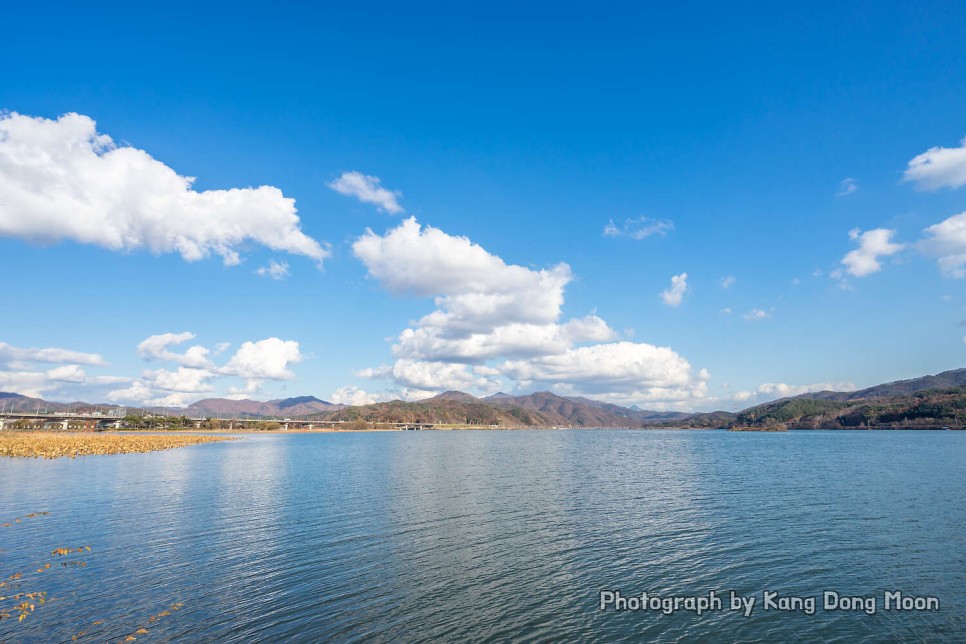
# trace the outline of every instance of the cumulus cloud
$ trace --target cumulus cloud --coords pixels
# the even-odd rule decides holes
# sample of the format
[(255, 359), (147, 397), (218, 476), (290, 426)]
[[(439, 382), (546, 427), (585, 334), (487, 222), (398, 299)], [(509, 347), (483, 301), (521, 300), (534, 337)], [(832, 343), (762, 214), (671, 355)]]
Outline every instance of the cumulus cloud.
[(849, 232), (850, 239), (858, 243), (859, 247), (847, 253), (841, 261), (848, 273), (856, 277), (863, 277), (881, 270), (880, 257), (891, 256), (906, 247), (902, 244), (892, 243), (891, 239), (895, 234), (896, 230), (882, 229), (875, 229), (864, 232), (856, 228)]
[(340, 194), (353, 197), (363, 202), (375, 205), (381, 210), (394, 214), (402, 213), (404, 209), (398, 202), (401, 193), (397, 191), (390, 191), (380, 185), (381, 181), (378, 177), (363, 174), (357, 171), (344, 172), (344, 174), (326, 185)]
[(214, 254), (221, 256), (226, 266), (240, 263), (239, 247), (248, 240), (275, 250), (302, 255), (321, 262), (330, 252), (300, 230), (294, 199), (286, 198), (277, 187), (268, 186), (199, 191), (192, 189), (194, 178), (182, 176), (141, 149), (116, 145), (109, 136), (97, 132), (95, 122), (87, 116), (71, 113), (52, 120), (5, 112), (0, 115), (0, 231), (0, 235), (51, 242), (65, 239), (119, 251), (147, 249), (155, 253), (178, 252), (186, 261), (196, 261)]
[[(138, 345), (138, 354), (147, 359), (173, 362), (179, 365), (175, 370), (166, 369), (146, 370), (127, 387), (116, 389), (108, 393), (108, 399), (117, 402), (132, 402), (163, 406), (180, 406), (201, 394), (214, 392), (216, 383), (226, 378), (235, 377), (246, 379), (243, 387), (233, 385), (228, 387), (227, 394), (230, 398), (244, 398), (259, 391), (263, 380), (286, 380), (295, 377), (289, 367), (303, 360), (298, 341), (286, 341), (273, 337), (253, 342), (244, 342), (223, 366), (218, 366), (208, 359), (212, 352), (202, 345), (196, 345), (181, 353), (176, 353), (168, 348), (195, 338), (192, 332), (158, 334), (147, 338)], [(220, 343), (218, 354), (228, 348), (227, 343)]]
[(193, 393), (202, 393), (214, 391), (209, 381), (215, 375), (209, 370), (181, 367), (174, 371), (164, 369), (143, 371), (142, 376), (142, 381), (155, 388), (170, 392)]
[(0, 391), (14, 392), (29, 397), (41, 398), (49, 391), (55, 387), (55, 383), (51, 382), (46, 373), (25, 371), (0, 371)]
[(168, 333), (149, 336), (138, 345), (137, 350), (139, 356), (148, 360), (158, 360), (172, 361), (187, 367), (202, 368), (209, 368), (213, 366), (207, 357), (211, 351), (202, 345), (194, 345), (181, 354), (171, 351), (168, 347), (181, 344), (196, 337), (194, 333), (188, 332), (181, 333)]
[(671, 286), (660, 293), (661, 297), (666, 305), (673, 307), (677, 307), (682, 303), (683, 297), (687, 290), (687, 272), (671, 277)]
[(855, 192), (858, 188), (857, 181), (853, 178), (846, 178), (841, 181), (839, 187), (837, 194), (837, 196), (845, 196)]
[(303, 358), (299, 347), (299, 343), (295, 341), (284, 341), (276, 337), (272, 337), (255, 342), (244, 342), (225, 366), (218, 371), (223, 374), (239, 376), (245, 378), (263, 378), (277, 380), (284, 380), (294, 378), (294, 373), (289, 369), (289, 365), (301, 362)]
[(329, 397), (329, 400), (335, 404), (340, 404), (352, 406), (358, 406), (384, 402), (390, 399), (386, 394), (376, 394), (367, 392), (355, 386), (345, 386), (335, 390)]
[(103, 366), (107, 364), (103, 357), (98, 354), (88, 353), (58, 348), (21, 348), (15, 347), (5, 342), (0, 342), (0, 364), (24, 362), (60, 363), (73, 363), (96, 366)]
[(945, 187), (956, 188), (966, 184), (966, 137), (960, 143), (959, 147), (952, 148), (934, 147), (914, 157), (909, 163), (904, 175), (904, 180), (916, 182), (918, 189), (933, 190)]
[(625, 236), (637, 240), (641, 240), (653, 235), (665, 236), (674, 229), (674, 224), (671, 220), (651, 219), (643, 216), (636, 219), (626, 219), (621, 227), (616, 226), (614, 221), (610, 220), (603, 230), (603, 235), (609, 237), (616, 237)]
[(370, 276), (392, 293), (435, 297), (438, 310), (423, 320), (426, 325), (458, 326), (467, 330), (487, 330), (497, 325), (515, 322), (537, 324), (551, 322), (558, 318), (563, 299), (563, 289), (572, 278), (569, 266), (563, 263), (537, 271), (520, 266), (510, 265), (464, 237), (452, 236), (430, 226), (422, 228), (415, 218), (409, 218), (383, 236), (378, 235), (369, 230), (353, 244), (353, 252), (366, 266)]
[(289, 275), (289, 266), (287, 262), (278, 262), (271, 259), (268, 266), (259, 267), (256, 271), (257, 274), (261, 276), (266, 276), (276, 280), (281, 280)]
[(226, 397), (235, 400), (240, 400), (247, 399), (256, 394), (260, 391), (263, 384), (262, 380), (254, 378), (248, 379), (243, 387), (233, 386), (229, 387), (228, 392)]
[(391, 292), (433, 298), (437, 308), (401, 332), (392, 348), (397, 361), (392, 365), (356, 371), (357, 376), (388, 380), (401, 389), (401, 397), (421, 397), (446, 389), (471, 390), (485, 394), (505, 388), (509, 379), (521, 387), (545, 386), (557, 391), (573, 391), (608, 399), (637, 396), (636, 400), (683, 400), (703, 396), (703, 381), (690, 373), (690, 365), (669, 349), (628, 342), (612, 343), (619, 335), (596, 313), (561, 321), (565, 286), (573, 279), (568, 265), (562, 263), (550, 268), (535, 269), (509, 264), (464, 237), (453, 236), (431, 227), (421, 227), (412, 217), (381, 236), (369, 231), (353, 244), (354, 254), (366, 265), (369, 275)]
[(502, 371), (519, 382), (534, 385), (570, 384), (586, 394), (618, 395), (638, 401), (677, 401), (703, 397), (706, 392), (704, 373), (695, 378), (687, 361), (668, 347), (659, 347), (642, 343), (619, 342), (569, 349), (560, 354), (544, 356), (524, 361), (508, 361), (502, 365)]
[(925, 237), (919, 244), (919, 248), (925, 252), (939, 257), (938, 262), (940, 269), (944, 275), (956, 278), (966, 278), (966, 211), (925, 229)]

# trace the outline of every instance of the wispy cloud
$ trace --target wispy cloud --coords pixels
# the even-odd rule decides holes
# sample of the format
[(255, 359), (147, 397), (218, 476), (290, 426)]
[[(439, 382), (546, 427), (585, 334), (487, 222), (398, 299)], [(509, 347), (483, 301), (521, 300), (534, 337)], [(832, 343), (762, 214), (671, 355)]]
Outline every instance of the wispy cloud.
[(839, 189), (836, 195), (839, 196), (845, 196), (854, 193), (858, 188), (857, 181), (853, 178), (849, 177), (842, 180), (839, 185)]
[(402, 195), (397, 191), (391, 191), (381, 186), (381, 181), (378, 177), (367, 175), (357, 171), (344, 172), (344, 174), (326, 185), (340, 194), (353, 197), (364, 203), (370, 203), (387, 212), (394, 214), (398, 214), (404, 211), (398, 200)]
[(100, 366), (108, 364), (100, 354), (88, 353), (59, 348), (21, 348), (15, 347), (5, 342), (0, 342), (0, 364), (11, 362), (73, 363)]
[(269, 277), (275, 280), (281, 280), (289, 275), (289, 265), (285, 261), (279, 262), (271, 259), (268, 266), (259, 267), (256, 271), (257, 275)]
[(728, 289), (735, 284), (736, 280), (734, 276), (729, 275), (721, 279), (720, 286), (724, 289)]
[(757, 321), (772, 317), (771, 316), (771, 313), (765, 311), (761, 309), (754, 308), (747, 312), (743, 315), (744, 319), (750, 321)]
[(619, 237), (624, 236), (639, 240), (644, 239), (653, 235), (665, 236), (674, 229), (674, 225), (672, 221), (668, 220), (652, 219), (643, 216), (636, 219), (626, 219), (620, 228), (611, 219), (603, 230), (603, 235), (609, 237)]

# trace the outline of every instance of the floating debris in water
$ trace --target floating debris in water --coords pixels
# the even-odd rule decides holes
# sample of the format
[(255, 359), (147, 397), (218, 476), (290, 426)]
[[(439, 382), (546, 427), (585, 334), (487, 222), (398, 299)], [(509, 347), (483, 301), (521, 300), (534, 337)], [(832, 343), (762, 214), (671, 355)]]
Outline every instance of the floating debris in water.
[(43, 511), (45, 512), (36, 512), (28, 514), (23, 517), (16, 517), (13, 521), (1, 524), (0, 523), (0, 527), (10, 527), (16, 524), (22, 523), (24, 518), (36, 518), (49, 515), (49, 512)]

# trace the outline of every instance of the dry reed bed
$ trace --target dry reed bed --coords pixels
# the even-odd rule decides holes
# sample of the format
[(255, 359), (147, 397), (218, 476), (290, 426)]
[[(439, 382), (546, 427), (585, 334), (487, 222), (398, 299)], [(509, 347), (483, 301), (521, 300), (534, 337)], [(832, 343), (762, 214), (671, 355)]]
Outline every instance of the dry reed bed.
[(73, 457), (88, 455), (93, 455), (148, 452), (177, 448), (198, 444), (232, 439), (227, 437), (199, 435), (117, 434), (34, 432), (0, 432), (0, 456), (46, 458)]

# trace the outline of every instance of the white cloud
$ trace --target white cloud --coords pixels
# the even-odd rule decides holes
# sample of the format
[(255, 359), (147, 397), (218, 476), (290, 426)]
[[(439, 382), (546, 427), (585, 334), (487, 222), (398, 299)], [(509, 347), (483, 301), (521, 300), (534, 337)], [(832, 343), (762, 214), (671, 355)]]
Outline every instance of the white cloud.
[(562, 263), (552, 268), (536, 271), (520, 266), (510, 265), (464, 237), (451, 236), (438, 229), (428, 226), (423, 229), (414, 218), (410, 218), (381, 237), (369, 230), (353, 244), (353, 252), (366, 266), (370, 276), (378, 280), (386, 289), (396, 294), (408, 293), (420, 296), (436, 296), (436, 305), (441, 308), (423, 320), (428, 324), (441, 324), (479, 330), (489, 329), (496, 325), (514, 322), (538, 324), (552, 322), (559, 316), (564, 287), (572, 278), (569, 266)]
[(926, 238), (919, 243), (919, 248), (925, 252), (939, 257), (938, 264), (943, 274), (950, 277), (959, 278), (966, 277), (966, 211), (925, 229)]
[(182, 366), (175, 371), (171, 371), (164, 369), (144, 371), (142, 375), (142, 381), (154, 388), (169, 392), (192, 393), (202, 393), (214, 391), (209, 381), (216, 375), (205, 369), (186, 368)]
[(122, 383), (129, 383), (132, 379), (113, 376), (90, 376), (78, 364), (60, 366), (46, 371), (0, 371), (0, 391), (10, 391), (32, 397), (45, 397), (59, 392), (65, 388), (75, 389), (77, 385), (116, 385)]
[(734, 276), (729, 275), (721, 279), (720, 285), (722, 289), (728, 289), (735, 284), (736, 280)]
[(168, 333), (149, 336), (138, 345), (137, 350), (139, 356), (148, 360), (158, 359), (175, 362), (183, 366), (198, 368), (213, 368), (212, 364), (207, 357), (211, 351), (202, 345), (195, 345), (190, 347), (182, 354), (175, 353), (169, 350), (169, 346), (181, 344), (196, 337), (194, 333), (188, 332), (181, 333)]
[(390, 191), (382, 187), (378, 177), (363, 174), (357, 171), (344, 172), (338, 179), (326, 184), (332, 189), (341, 194), (354, 197), (363, 202), (376, 205), (380, 209), (396, 215), (404, 210), (398, 202), (398, 198), (402, 195), (397, 191)]
[(334, 391), (329, 397), (330, 402), (336, 404), (340, 404), (352, 406), (358, 406), (384, 402), (391, 399), (387, 394), (376, 394), (367, 392), (355, 386), (344, 386)]
[(933, 147), (909, 161), (908, 166), (904, 174), (904, 180), (916, 182), (918, 189), (932, 190), (944, 187), (957, 188), (966, 184), (966, 138), (964, 138), (956, 148)]
[(15, 347), (5, 342), (0, 342), (0, 364), (15, 362), (71, 363), (75, 363), (96, 366), (103, 366), (107, 364), (103, 357), (98, 354), (80, 352), (61, 348), (21, 348)]
[(114, 402), (135, 402), (142, 403), (152, 398), (154, 394), (148, 385), (141, 381), (135, 380), (128, 388), (112, 390), (106, 396), (107, 400)]
[(853, 250), (846, 254), (841, 262), (845, 266), (848, 273), (856, 277), (863, 277), (879, 271), (881, 267), (878, 258), (893, 255), (903, 249), (905, 245), (892, 243), (891, 240), (896, 231), (887, 229), (875, 229), (864, 232), (857, 228), (849, 232), (850, 239), (858, 242), (859, 248)]
[[(274, 337), (254, 342), (244, 342), (224, 366), (216, 366), (206, 357), (213, 353), (201, 344), (191, 347), (182, 354), (172, 352), (168, 347), (183, 343), (195, 337), (191, 332), (161, 334), (149, 337), (138, 345), (138, 352), (142, 357), (173, 362), (180, 366), (175, 370), (163, 369), (143, 371), (139, 379), (124, 388), (116, 389), (108, 393), (108, 400), (164, 406), (183, 406), (200, 394), (213, 392), (215, 383), (231, 376), (247, 379), (243, 387), (232, 385), (227, 388), (227, 397), (235, 399), (246, 398), (260, 391), (263, 379), (286, 380), (295, 376), (288, 367), (303, 360), (298, 342), (281, 340)], [(229, 348), (227, 343), (219, 343), (217, 354)]]
[(302, 255), (321, 262), (330, 252), (301, 231), (294, 200), (284, 196), (278, 188), (269, 186), (200, 191), (192, 189), (193, 178), (182, 176), (141, 149), (115, 145), (109, 136), (97, 133), (94, 120), (79, 114), (67, 114), (53, 121), (7, 112), (0, 117), (0, 235), (52, 242), (66, 239), (116, 250), (130, 251), (145, 248), (155, 253), (177, 252), (188, 262), (218, 254), (228, 266), (240, 262), (238, 247), (250, 240), (275, 250)]
[(683, 297), (687, 290), (687, 272), (671, 277), (671, 284), (669, 288), (661, 292), (661, 297), (666, 305), (676, 307), (682, 303)]
[(289, 275), (289, 266), (287, 262), (277, 262), (271, 259), (268, 266), (259, 267), (256, 271), (257, 274), (261, 276), (266, 276), (276, 280), (281, 280)]
[[(437, 308), (400, 333), (392, 348), (396, 359), (393, 365), (360, 370), (358, 376), (390, 380), (401, 389), (403, 398), (423, 397), (447, 388), (488, 393), (507, 387), (506, 378), (528, 388), (537, 383), (559, 391), (570, 390), (608, 399), (651, 401), (666, 395), (668, 402), (703, 396), (704, 385), (692, 376), (665, 373), (678, 363), (666, 356), (674, 351), (628, 342), (607, 344), (619, 335), (597, 314), (561, 321), (565, 286), (573, 279), (568, 265), (562, 263), (548, 269), (533, 269), (509, 264), (464, 237), (451, 236), (438, 229), (420, 226), (412, 217), (382, 236), (369, 231), (353, 244), (354, 254), (367, 266), (370, 275), (392, 293), (432, 297)], [(663, 387), (661, 377), (673, 379), (674, 386)]]
[(56, 388), (58, 384), (51, 381), (47, 373), (22, 371), (0, 371), (0, 391), (12, 392), (31, 397), (41, 398), (49, 391)]
[(226, 398), (236, 400), (242, 400), (247, 399), (256, 394), (260, 391), (263, 383), (260, 379), (250, 378), (246, 382), (244, 387), (230, 386)]
[(301, 362), (303, 358), (299, 348), (299, 343), (295, 341), (285, 341), (272, 337), (255, 342), (244, 342), (225, 366), (218, 371), (222, 374), (233, 375), (245, 378), (262, 378), (278, 380), (286, 380), (294, 377), (294, 373), (289, 369), (289, 365)]
[(83, 369), (77, 365), (65, 365), (47, 371), (46, 375), (49, 380), (61, 382), (84, 383), (87, 379), (87, 375)]
[(777, 399), (801, 395), (807, 393), (826, 391), (848, 392), (857, 390), (855, 384), (851, 382), (822, 382), (803, 385), (790, 385), (783, 383), (766, 383), (759, 385), (755, 391), (739, 391), (733, 396), (733, 400), (740, 402), (746, 402), (754, 399), (755, 404), (766, 402)]
[(466, 390), (475, 389), (488, 393), (494, 393), (501, 388), (501, 382), (497, 379), (472, 373), (465, 364), (447, 362), (400, 359), (395, 362), (392, 369), (392, 378), (398, 384), (407, 389), (429, 392), (444, 390)]
[(132, 382), (129, 388), (113, 390), (107, 394), (107, 399), (116, 403), (130, 403), (166, 407), (183, 407), (199, 397), (196, 392), (162, 392), (154, 389), (149, 385), (139, 380)]
[(539, 385), (572, 384), (581, 392), (605, 397), (609, 395), (641, 401), (680, 401), (704, 397), (706, 390), (707, 371), (693, 377), (689, 362), (668, 347), (659, 347), (642, 343), (619, 342), (569, 349), (561, 354), (544, 356), (528, 360), (507, 361), (500, 367), (503, 373), (519, 382)]
[(770, 313), (760, 309), (754, 308), (747, 312), (743, 315), (744, 319), (750, 321), (755, 321), (764, 319), (772, 317)]
[(641, 240), (653, 235), (665, 236), (674, 229), (674, 225), (672, 221), (668, 220), (652, 219), (643, 216), (636, 219), (625, 219), (623, 226), (619, 227), (614, 224), (613, 220), (610, 220), (604, 229), (602, 235), (610, 237), (628, 236), (636, 240)]
[(719, 314), (724, 315), (729, 315), (732, 313), (732, 309), (729, 307), (723, 307), (719, 312)]
[(450, 360), (471, 363), (504, 356), (522, 357), (562, 352), (575, 343), (591, 341), (601, 341), (613, 339), (617, 334), (596, 316), (588, 316), (562, 324), (531, 324), (511, 323), (494, 327), (487, 331), (454, 334), (451, 327), (444, 324), (434, 325), (424, 325), (404, 330), (393, 347), (394, 354), (399, 357), (423, 360)]
[(856, 191), (859, 188), (855, 179), (850, 177), (850, 178), (843, 179), (840, 183), (839, 189), (837, 193), (836, 192), (837, 196), (845, 196), (850, 194)]

